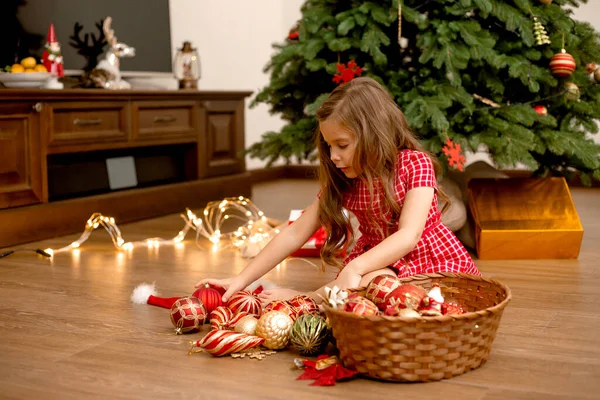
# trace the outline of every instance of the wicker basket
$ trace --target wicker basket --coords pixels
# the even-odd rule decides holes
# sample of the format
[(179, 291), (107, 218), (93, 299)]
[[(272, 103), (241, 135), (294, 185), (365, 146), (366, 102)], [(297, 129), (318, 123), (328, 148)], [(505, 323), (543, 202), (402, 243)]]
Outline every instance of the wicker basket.
[(493, 341), (504, 309), (511, 298), (510, 288), (497, 281), (467, 274), (437, 273), (420, 275), (400, 279), (404, 283), (412, 283), (429, 289), (433, 283), (438, 283), (446, 300), (452, 300), (463, 306), (468, 312), (461, 315), (413, 318), (381, 316), (362, 316), (325, 306), (326, 311), (341, 359), (345, 366), (369, 377), (382, 380), (407, 382), (432, 381), (453, 377), (479, 367), (488, 359)]

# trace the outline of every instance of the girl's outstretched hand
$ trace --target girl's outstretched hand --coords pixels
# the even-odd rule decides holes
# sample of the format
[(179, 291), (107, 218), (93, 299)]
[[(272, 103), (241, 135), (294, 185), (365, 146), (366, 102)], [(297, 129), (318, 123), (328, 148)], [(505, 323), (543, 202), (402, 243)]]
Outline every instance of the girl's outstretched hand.
[(225, 293), (222, 297), (223, 302), (227, 302), (232, 295), (237, 292), (244, 289), (244, 285), (235, 277), (232, 278), (220, 279), (213, 279), (209, 278), (201, 280), (197, 283), (196, 283), (195, 287), (201, 287), (207, 284), (225, 289)]

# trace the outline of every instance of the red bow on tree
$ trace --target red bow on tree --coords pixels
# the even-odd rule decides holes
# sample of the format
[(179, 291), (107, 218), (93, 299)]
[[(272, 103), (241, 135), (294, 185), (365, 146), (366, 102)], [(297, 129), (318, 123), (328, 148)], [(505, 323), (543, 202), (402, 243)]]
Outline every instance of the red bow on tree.
[(317, 357), (317, 361), (305, 360), (302, 361), (305, 366), (304, 371), (296, 380), (316, 380), (309, 386), (334, 386), (337, 381), (339, 381), (350, 378), (359, 372), (343, 367), (339, 359), (335, 356), (322, 355)]

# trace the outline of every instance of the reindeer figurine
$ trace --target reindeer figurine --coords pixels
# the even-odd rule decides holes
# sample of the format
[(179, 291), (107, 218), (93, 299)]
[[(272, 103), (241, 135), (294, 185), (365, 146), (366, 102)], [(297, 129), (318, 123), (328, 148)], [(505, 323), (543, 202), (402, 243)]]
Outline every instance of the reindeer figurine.
[(103, 70), (109, 73), (110, 77), (104, 84), (104, 88), (111, 89), (128, 89), (132, 86), (127, 82), (121, 79), (120, 66), (120, 58), (125, 57), (135, 57), (135, 48), (123, 43), (118, 42), (113, 30), (111, 27), (112, 17), (107, 17), (103, 24), (103, 29), (105, 37), (108, 43), (109, 47), (105, 54), (104, 59), (99, 62), (96, 68), (98, 70)]

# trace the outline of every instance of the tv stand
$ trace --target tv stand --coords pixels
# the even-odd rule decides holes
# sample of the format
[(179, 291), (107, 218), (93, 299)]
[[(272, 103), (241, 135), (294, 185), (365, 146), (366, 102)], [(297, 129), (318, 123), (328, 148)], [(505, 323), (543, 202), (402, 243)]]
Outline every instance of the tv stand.
[[(95, 212), (114, 217), (119, 224), (204, 206), (207, 202), (231, 196), (251, 196), (251, 184), (244, 160), (244, 100), (251, 92), (165, 91), (111, 91), (99, 89), (40, 90), (34, 89), (1, 89), (0, 94), (0, 248), (82, 231), (88, 218)], [(111, 188), (106, 160), (126, 157), (134, 162), (137, 183), (121, 189)]]

